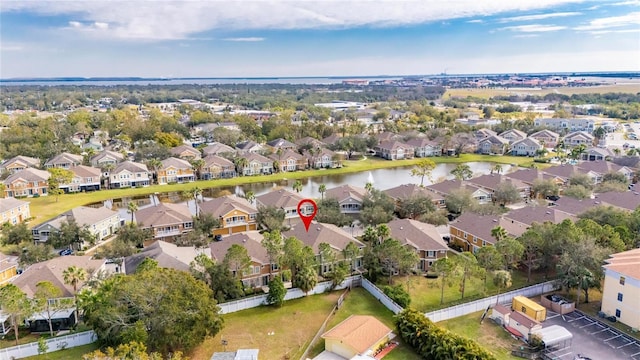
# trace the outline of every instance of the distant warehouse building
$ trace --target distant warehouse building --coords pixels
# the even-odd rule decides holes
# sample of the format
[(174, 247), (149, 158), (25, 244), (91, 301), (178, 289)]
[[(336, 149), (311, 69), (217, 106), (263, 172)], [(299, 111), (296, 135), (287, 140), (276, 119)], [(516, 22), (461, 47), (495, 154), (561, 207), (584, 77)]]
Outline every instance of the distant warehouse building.
[(554, 130), (562, 130), (565, 132), (584, 131), (590, 133), (594, 132), (595, 120), (576, 118), (540, 118), (534, 120), (534, 127), (545, 127)]

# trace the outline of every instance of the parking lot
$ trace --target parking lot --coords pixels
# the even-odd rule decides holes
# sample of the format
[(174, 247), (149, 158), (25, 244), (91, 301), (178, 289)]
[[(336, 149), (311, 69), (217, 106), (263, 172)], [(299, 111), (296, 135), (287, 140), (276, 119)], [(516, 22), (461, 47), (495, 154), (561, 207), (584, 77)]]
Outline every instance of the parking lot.
[(563, 326), (573, 334), (572, 344), (570, 348), (558, 350), (550, 354), (553, 359), (572, 360), (578, 355), (595, 360), (640, 360), (640, 341), (632, 338), (607, 325), (606, 320), (602, 321), (591, 318), (577, 311), (563, 316), (548, 310), (547, 320), (544, 322), (544, 326), (556, 325)]

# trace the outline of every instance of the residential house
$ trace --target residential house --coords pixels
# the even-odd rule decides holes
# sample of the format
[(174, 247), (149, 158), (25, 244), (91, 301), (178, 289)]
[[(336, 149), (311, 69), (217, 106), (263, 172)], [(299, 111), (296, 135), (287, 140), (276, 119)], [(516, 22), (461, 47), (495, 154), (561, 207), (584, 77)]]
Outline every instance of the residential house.
[(449, 248), (434, 225), (423, 223), (415, 220), (407, 219), (396, 219), (386, 224), (389, 228), (391, 237), (401, 242), (403, 246), (409, 247), (417, 253), (420, 260), (418, 264), (416, 264), (417, 270), (427, 272), (437, 259), (446, 257)]
[(202, 180), (207, 180), (221, 178), (232, 178), (236, 176), (236, 171), (235, 166), (233, 162), (227, 159), (217, 155), (209, 155), (204, 158), (204, 166), (202, 167), (200, 175)]
[[(256, 205), (258, 209), (271, 206), (284, 210), (285, 214), (285, 220), (290, 219), (297, 219), (299, 215), (297, 210), (298, 204), (305, 198), (298, 194), (285, 189), (277, 189), (256, 197)], [(302, 214), (309, 215), (313, 213), (314, 209), (310, 204), (301, 208)]]
[(124, 155), (120, 153), (108, 150), (105, 150), (90, 158), (91, 166), (96, 167), (103, 169), (109, 168), (114, 169), (116, 165), (125, 159)]
[(43, 243), (48, 241), (49, 237), (54, 233), (60, 231), (63, 222), (75, 221), (78, 226), (82, 228), (86, 228), (95, 238), (96, 242), (100, 242), (116, 233), (120, 226), (121, 222), (118, 212), (104, 207), (95, 208), (86, 206), (80, 206), (66, 212), (52, 219), (38, 225), (32, 228), (32, 233), (34, 241)]
[(234, 195), (228, 195), (203, 202), (200, 206), (201, 213), (210, 214), (220, 219), (220, 228), (212, 230), (214, 235), (227, 235), (254, 230), (257, 230), (257, 224), (256, 219), (258, 211), (256, 207), (243, 198), (238, 197)]
[(37, 290), (36, 285), (42, 281), (50, 281), (54, 286), (62, 291), (62, 298), (74, 297), (74, 288), (72, 285), (65, 283), (63, 274), (66, 269), (73, 266), (85, 270), (88, 276), (85, 280), (80, 280), (75, 286), (79, 290), (91, 279), (98, 275), (97, 274), (106, 270), (106, 259), (95, 259), (91, 256), (79, 256), (71, 255), (69, 256), (62, 256), (34, 264), (26, 268), (12, 283), (21, 289), (26, 294), (28, 298), (33, 298)]
[(68, 169), (74, 174), (70, 183), (60, 184), (58, 188), (62, 189), (65, 193), (84, 192), (96, 191), (101, 189), (101, 170), (98, 168), (80, 165)]
[[(269, 285), (270, 275), (278, 272), (278, 268), (276, 264), (271, 264), (267, 251), (262, 245), (263, 236), (257, 231), (248, 231), (248, 232), (232, 234), (224, 237), (222, 241), (210, 242), (209, 247), (211, 258), (217, 263), (221, 263), (224, 259), (229, 249), (234, 245), (239, 245), (246, 249), (251, 261), (250, 266), (239, 276), (245, 288), (256, 288)], [(236, 269), (230, 269), (235, 276)]]
[(584, 131), (590, 133), (594, 132), (594, 127), (595, 123), (594, 120), (586, 119), (572, 118), (568, 119), (562, 118), (539, 118), (534, 120), (534, 127), (545, 127), (554, 130), (566, 132), (579, 131)]
[[(491, 202), (492, 196), (492, 192), (481, 187), (468, 182), (454, 179), (452, 180), (447, 180), (427, 186), (426, 189), (436, 194), (438, 198), (444, 199), (438, 203), (441, 208), (446, 208), (446, 197), (453, 192), (459, 190), (463, 190), (468, 191), (475, 200), (480, 204), (486, 204)], [(436, 199), (436, 196), (432, 197)]]
[(403, 184), (396, 187), (385, 190), (383, 191), (395, 201), (397, 205), (400, 200), (411, 198), (415, 196), (425, 196), (430, 198), (435, 206), (439, 208), (445, 208), (445, 201), (444, 196), (432, 191), (430, 191), (426, 188), (415, 184)]
[(162, 165), (157, 171), (157, 180), (159, 185), (174, 183), (183, 183), (195, 181), (195, 173), (191, 164), (185, 160), (173, 157), (170, 157), (161, 161)]
[(116, 168), (111, 171), (109, 175), (109, 187), (112, 189), (134, 187), (145, 187), (150, 185), (151, 180), (149, 176), (149, 171), (146, 165), (141, 163), (130, 161), (124, 161), (116, 166)]
[(229, 146), (222, 143), (214, 143), (208, 145), (202, 149), (202, 151), (205, 157), (211, 155), (227, 156), (231, 156), (238, 152), (237, 150)]
[(523, 139), (517, 140), (512, 143), (510, 148), (511, 150), (511, 154), (517, 156), (536, 156), (538, 151), (543, 149), (543, 147), (536, 139), (532, 138), (525, 138)]
[(272, 151), (275, 152), (278, 150), (286, 151), (287, 150), (295, 151), (298, 147), (297, 145), (287, 140), (280, 138), (267, 142), (267, 144)]
[(266, 150), (264, 146), (255, 142), (256, 141), (245, 141), (247, 142), (243, 142), (236, 145), (236, 149), (241, 152), (256, 153), (260, 153)]
[(244, 154), (240, 155), (247, 159), (247, 165), (242, 169), (242, 173), (244, 176), (261, 175), (265, 175), (272, 174), (274, 170), (273, 165), (273, 161), (268, 158), (256, 153), (249, 152)]
[(482, 128), (475, 131), (474, 136), (479, 140), (486, 138), (492, 137), (493, 136), (497, 136), (498, 134), (494, 131), (490, 129), (486, 128)]
[(5, 284), (11, 281), (17, 274), (17, 267), (18, 263), (10, 258), (4, 254), (0, 252), (0, 287)]
[(201, 159), (201, 154), (199, 150), (191, 146), (185, 145), (184, 144), (170, 149), (171, 154), (175, 157), (189, 161), (192, 160), (196, 160)]
[(308, 151), (305, 152), (305, 156), (307, 157), (309, 165), (314, 169), (329, 168), (337, 168), (342, 166), (342, 155), (325, 148), (317, 148), (316, 152), (313, 155)]
[(123, 267), (126, 274), (134, 274), (141, 262), (147, 258), (153, 259), (158, 262), (158, 266), (162, 268), (169, 268), (181, 271), (189, 272), (191, 263), (197, 255), (202, 254), (210, 256), (210, 252), (209, 248), (202, 249), (198, 249), (193, 246), (178, 246), (174, 244), (159, 240), (146, 247), (140, 252), (125, 258)]
[(594, 141), (594, 137), (589, 133), (582, 131), (578, 131), (567, 134), (563, 139), (564, 145), (568, 147), (575, 147), (581, 145), (588, 147), (592, 146)]
[(75, 166), (82, 164), (83, 160), (83, 156), (65, 152), (60, 154), (45, 162), (44, 167), (47, 168), (58, 168), (69, 169)]
[(522, 182), (532, 188), (534, 184), (538, 181), (550, 181), (554, 182), (557, 186), (561, 188), (566, 185), (567, 179), (550, 174), (549, 174), (542, 170), (534, 168), (523, 168), (510, 173), (504, 175), (505, 177)]
[(281, 154), (274, 153), (268, 156), (272, 161), (272, 167), (274, 163), (278, 163), (279, 171), (284, 172), (288, 172), (300, 170), (306, 170), (308, 162), (306, 158), (295, 151), (291, 150), (283, 150)]
[(373, 148), (376, 152), (376, 156), (389, 160), (393, 160), (412, 159), (415, 155), (415, 151), (413, 147), (407, 144), (403, 143), (399, 141), (391, 140), (382, 141), (382, 142)]
[[(551, 175), (567, 184), (570, 178), (577, 174), (587, 174), (588, 171), (581, 170), (578, 166), (569, 164), (561, 164), (559, 165), (552, 166), (543, 170), (545, 174)], [(594, 178), (596, 174), (592, 174)]]
[(479, 215), (467, 211), (450, 224), (450, 242), (460, 247), (464, 251), (476, 252), (481, 247), (495, 244), (497, 240), (493, 237), (491, 233), (493, 229), (499, 226), (505, 229), (508, 234), (515, 237), (522, 235), (526, 231), (527, 226), (507, 220), (500, 216), (486, 215)]
[(414, 148), (414, 153), (415, 157), (425, 157), (440, 156), (442, 153), (442, 145), (437, 141), (429, 139), (425, 137), (417, 137), (406, 141), (406, 144)]
[(628, 182), (632, 182), (635, 173), (632, 169), (625, 166), (616, 165), (616, 164), (608, 161), (596, 160), (595, 161), (591, 161), (579, 163), (577, 166), (580, 172), (591, 175), (593, 174), (594, 179), (594, 183), (600, 183), (605, 175), (608, 173), (618, 173), (624, 175)]
[(517, 141), (527, 138), (527, 134), (525, 132), (515, 129), (509, 129), (499, 134), (500, 137), (509, 141), (510, 145)]
[(547, 129), (543, 129), (543, 130), (533, 133), (528, 137), (538, 141), (542, 145), (547, 148), (554, 148), (558, 143), (561, 136), (557, 133)]
[(470, 183), (493, 193), (498, 189), (501, 184), (508, 183), (512, 184), (519, 192), (522, 199), (524, 200), (528, 200), (531, 194), (531, 186), (518, 180), (513, 179), (505, 175), (499, 174), (486, 174), (467, 180)]
[(391, 338), (392, 330), (372, 315), (352, 315), (322, 335), (322, 337), (325, 341), (325, 352), (333, 353), (337, 356), (327, 356), (326, 359), (354, 359), (363, 356), (367, 358), (372, 358), (374, 352), (387, 343)]
[(13, 174), (19, 171), (23, 170), (27, 168), (37, 168), (40, 164), (40, 160), (36, 158), (24, 156), (16, 156), (7, 160), (0, 165), (0, 173), (6, 173)]
[(597, 200), (588, 198), (586, 199), (577, 199), (565, 196), (564, 196), (550, 203), (554, 210), (563, 212), (577, 217), (584, 212), (593, 208), (601, 206), (605, 206), (606, 205)]
[(341, 136), (336, 133), (333, 134), (321, 140), (324, 145), (329, 146), (336, 144), (341, 138)]
[(321, 141), (315, 138), (309, 136), (299, 139), (295, 142), (299, 149), (300, 148), (321, 148), (325, 146), (325, 144)]
[[(373, 135), (379, 144), (383, 142), (391, 142), (395, 140), (399, 140), (399, 135), (395, 133), (387, 131), (382, 131), (384, 132), (380, 132)], [(362, 134), (362, 137), (366, 138), (368, 134)]]
[(528, 228), (535, 223), (542, 224), (548, 222), (555, 224), (559, 224), (565, 220), (578, 221), (577, 217), (571, 214), (558, 210), (553, 207), (537, 206), (527, 206), (522, 208), (511, 210), (502, 217), (507, 221), (511, 221), (512, 223), (524, 226)]
[(604, 284), (601, 305), (601, 311), (608, 316), (615, 316), (618, 321), (636, 330), (640, 329), (640, 314), (637, 310), (640, 297), (640, 248), (614, 254), (605, 261), (604, 270)]
[(603, 161), (607, 160), (612, 159), (615, 155), (612, 150), (607, 148), (595, 147), (588, 147), (581, 155), (581, 160), (586, 161)]
[(192, 215), (188, 207), (183, 204), (159, 203), (159, 204), (141, 209), (135, 212), (135, 219), (140, 228), (149, 230), (153, 239), (174, 238), (193, 230), (193, 220)]
[(356, 187), (348, 184), (326, 190), (325, 198), (329, 199), (332, 198), (337, 200), (340, 205), (340, 209), (342, 213), (359, 213), (362, 209), (362, 204), (367, 192), (364, 188)]
[(619, 209), (626, 210), (632, 212), (636, 210), (640, 205), (640, 193), (636, 191), (629, 191), (623, 192), (609, 191), (611, 192), (600, 193), (595, 195), (593, 200), (597, 203), (607, 206), (612, 206)]
[(518, 311), (513, 311), (507, 306), (497, 304), (493, 307), (491, 316), (489, 317), (505, 327), (506, 330), (517, 337), (524, 339), (525, 341), (529, 341), (530, 337), (536, 332), (542, 329), (541, 323)]
[(4, 188), (5, 197), (24, 197), (43, 196), (48, 194), (48, 180), (50, 176), (50, 172), (32, 168), (26, 168), (26, 169), (18, 171), (8, 177), (4, 180), (5, 190)]
[[(344, 260), (344, 251), (349, 243), (355, 243), (360, 250), (366, 246), (342, 229), (332, 224), (311, 222), (308, 232), (300, 221), (296, 225), (292, 226), (289, 230), (282, 233), (283, 237), (287, 238), (292, 236), (298, 239), (305, 245), (310, 247), (317, 256), (319, 267), (319, 275), (332, 271), (334, 264), (324, 262), (320, 255), (320, 244), (325, 243), (329, 245), (338, 261)], [(362, 252), (360, 253), (352, 264), (352, 272), (361, 268), (362, 264), (361, 260)]]
[(24, 201), (9, 197), (10, 198), (0, 198), (0, 225), (7, 224), (16, 225), (23, 222), (31, 217), (30, 212), (30, 202)]
[(509, 141), (500, 137), (496, 135), (480, 139), (478, 142), (477, 152), (483, 154), (494, 154), (503, 155), (509, 144)]

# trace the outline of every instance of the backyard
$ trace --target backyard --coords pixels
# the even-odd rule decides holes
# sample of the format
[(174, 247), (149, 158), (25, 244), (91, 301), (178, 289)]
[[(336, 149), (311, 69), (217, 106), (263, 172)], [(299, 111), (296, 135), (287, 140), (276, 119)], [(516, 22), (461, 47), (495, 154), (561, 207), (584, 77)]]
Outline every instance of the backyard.
[(28, 357), (23, 359), (28, 360), (54, 360), (77, 359), (81, 359), (83, 355), (93, 351), (97, 350), (99, 347), (97, 342), (90, 344), (67, 349), (57, 351), (46, 354)]

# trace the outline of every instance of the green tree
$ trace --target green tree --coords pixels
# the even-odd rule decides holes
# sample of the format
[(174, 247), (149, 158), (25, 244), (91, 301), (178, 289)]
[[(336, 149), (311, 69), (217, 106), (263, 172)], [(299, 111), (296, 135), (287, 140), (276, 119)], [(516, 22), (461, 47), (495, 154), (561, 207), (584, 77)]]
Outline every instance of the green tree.
[[(188, 352), (201, 343), (207, 336), (214, 336), (222, 329), (223, 323), (212, 291), (202, 282), (197, 280), (187, 272), (166, 268), (155, 267), (129, 275), (124, 275), (109, 279), (98, 288), (95, 296), (84, 304), (86, 323), (92, 327), (101, 341), (107, 345), (115, 345), (129, 342), (132, 338), (141, 337), (150, 351), (158, 351), (164, 355), (178, 351)], [(138, 328), (145, 329), (144, 333), (136, 335)]]
[(227, 251), (224, 258), (223, 263), (230, 268), (235, 277), (242, 278), (243, 274), (247, 272), (250, 268), (252, 263), (250, 257), (246, 248), (242, 246), (237, 244), (233, 244)]
[(505, 205), (515, 203), (522, 200), (519, 190), (510, 182), (503, 182), (498, 185), (494, 191), (493, 196), (493, 201), (501, 205)]
[(456, 271), (457, 265), (454, 261), (447, 257), (443, 258), (440, 258), (433, 263), (432, 270), (437, 273), (441, 280), (441, 295), (440, 304), (444, 304), (444, 289), (447, 281), (449, 277), (453, 275)]
[(280, 268), (280, 265), (283, 254), (284, 242), (280, 231), (276, 230), (275, 231), (263, 233), (262, 245), (265, 249), (269, 258), (270, 267), (269, 271), (271, 280), (273, 277), (272, 271), (274, 265), (278, 268)]
[(540, 196), (544, 198), (549, 196), (558, 195), (559, 191), (558, 185), (552, 180), (536, 179), (533, 183), (532, 189), (535, 198)]
[(564, 287), (569, 289), (576, 288), (576, 304), (580, 304), (580, 294), (583, 290), (585, 294), (586, 302), (589, 302), (588, 291), (591, 288), (599, 288), (604, 276), (601, 265), (612, 250), (601, 247), (595, 243), (595, 239), (590, 236), (582, 235), (578, 241), (571, 241), (566, 244), (557, 266), (557, 270), (559, 278)]
[(324, 200), (324, 195), (327, 190), (326, 185), (324, 184), (320, 184), (318, 190), (320, 192), (321, 196), (321, 200)]
[(317, 283), (317, 276), (316, 272), (313, 267), (305, 266), (299, 270), (294, 278), (294, 286), (298, 288), (305, 293), (305, 295), (315, 287)]
[(464, 299), (464, 296), (466, 288), (466, 284), (467, 280), (471, 278), (480, 272), (480, 271), (477, 259), (473, 253), (469, 252), (464, 252), (453, 258), (456, 265), (460, 272), (460, 278), (461, 282), (460, 287), (461, 299)]
[(296, 180), (293, 184), (293, 189), (296, 193), (300, 193), (302, 191), (303, 187), (302, 182), (300, 180)]
[(129, 223), (119, 228), (118, 233), (118, 238), (128, 244), (134, 245), (138, 247), (143, 247), (144, 241), (151, 238), (152, 236), (150, 229), (142, 229), (140, 224), (134, 223)]
[(348, 265), (350, 274), (354, 274), (353, 273), (356, 269), (356, 262), (361, 252), (359, 246), (354, 242), (349, 242), (344, 250), (344, 257), (345, 261)]
[(542, 253), (544, 246), (544, 239), (536, 232), (529, 228), (527, 231), (517, 238), (517, 241), (523, 246), (523, 260), (524, 264), (527, 268), (527, 283), (531, 282), (531, 271), (540, 268)]
[(10, 283), (0, 287), (0, 308), (8, 317), (13, 328), (15, 336), (16, 345), (18, 345), (19, 335), (19, 327), (33, 312), (31, 304), (25, 293), (15, 285)]
[(48, 193), (55, 196), (56, 202), (59, 200), (59, 196), (65, 192), (59, 188), (61, 184), (62, 185), (71, 183), (74, 175), (70, 170), (59, 168), (49, 168), (48, 170), (50, 174), (48, 181)]
[(267, 231), (280, 231), (284, 230), (285, 211), (281, 208), (276, 207), (272, 205), (267, 206), (261, 206), (258, 208), (258, 212), (256, 216), (256, 220), (259, 226), (263, 229)]
[(566, 188), (563, 193), (565, 196), (577, 199), (584, 199), (588, 198), (591, 194), (591, 190), (588, 189), (581, 185), (571, 185)]
[(318, 209), (317, 214), (315, 218), (318, 222), (325, 223), (329, 223), (335, 225), (339, 227), (346, 226), (352, 223), (352, 219), (346, 214), (342, 213), (340, 209), (340, 205), (337, 199), (333, 198), (328, 198), (321, 200), (317, 203)]
[(52, 246), (48, 244), (35, 244), (30, 241), (28, 242), (23, 242), (18, 245), (21, 250), (19, 257), (19, 261), (20, 265), (25, 266), (44, 261), (48, 260), (54, 257), (54, 250)]
[(484, 290), (486, 290), (486, 286), (487, 282), (488, 274), (503, 268), (504, 259), (494, 246), (484, 246), (479, 248), (475, 255), (479, 266), (484, 270), (482, 274), (484, 285)]
[(524, 252), (524, 248), (522, 244), (515, 239), (509, 236), (507, 236), (499, 241), (495, 244), (496, 250), (503, 256), (504, 260), (505, 270), (516, 268), (519, 262), (522, 257)]
[(465, 180), (469, 179), (473, 177), (473, 173), (469, 165), (465, 164), (458, 164), (450, 173), (458, 180)]
[(398, 240), (392, 238), (388, 238), (378, 243), (372, 244), (372, 253), (376, 258), (376, 262), (379, 264), (382, 271), (381, 275), (387, 277), (390, 285), (392, 282), (392, 276), (396, 273), (403, 275), (407, 274), (410, 270), (415, 268), (419, 261), (419, 258), (415, 251), (403, 246)]
[(503, 170), (503, 168), (501, 164), (495, 163), (497, 164), (494, 164), (490, 171), (491, 174), (495, 173), (500, 174)]
[[(39, 355), (48, 353), (49, 347), (44, 337), (39, 337), (38, 340), (38, 353)], [(53, 334), (50, 335), (53, 336)]]
[(132, 200), (127, 204), (127, 213), (130, 213), (131, 215), (131, 223), (135, 222), (134, 221), (134, 215), (137, 210), (138, 210), (138, 206), (136, 202)]
[(477, 201), (473, 198), (471, 192), (463, 188), (451, 190), (449, 194), (445, 196), (445, 203), (447, 210), (453, 213), (460, 214), (472, 207), (472, 206), (477, 205)]
[(587, 189), (592, 190), (594, 185), (592, 179), (589, 175), (580, 173), (574, 173), (569, 179), (569, 185), (572, 186), (581, 186)]
[(324, 242), (319, 244), (318, 249), (319, 247), (319, 262), (320, 272), (319, 270), (320, 275), (324, 276), (324, 272), (323, 268), (326, 266), (327, 268), (331, 269), (336, 262), (337, 258), (335, 253), (330, 244)]
[(398, 201), (397, 208), (397, 213), (400, 218), (406, 218), (415, 219), (428, 213), (430, 213), (436, 210), (435, 206), (432, 200), (429, 196), (422, 194), (417, 194), (409, 197), (402, 198)]
[(54, 285), (49, 281), (41, 281), (36, 284), (36, 291), (34, 295), (34, 312), (46, 312), (47, 316), (46, 320), (48, 323), (51, 337), (54, 337), (52, 321), (54, 315), (60, 311), (69, 308), (72, 304), (71, 302), (61, 299), (63, 293), (62, 290)]
[(266, 300), (268, 304), (273, 305), (277, 307), (281, 307), (284, 303), (284, 299), (287, 291), (281, 278), (279, 276), (272, 279), (269, 283), (269, 292)]
[(431, 175), (436, 166), (435, 162), (427, 158), (423, 158), (417, 163), (411, 171), (411, 176), (420, 176), (421, 180), (420, 186), (423, 186), (425, 175), (431, 183), (432, 181)]
[(247, 191), (244, 196), (245, 199), (251, 204), (253, 204), (255, 201), (255, 197), (256, 199), (255, 193), (252, 191)]
[(362, 211), (361, 211), (360, 216), (363, 222), (368, 225), (374, 225), (387, 223), (393, 219), (393, 215), (395, 208), (395, 203), (392, 198), (382, 191), (373, 188), (363, 199)]
[(496, 239), (497, 243), (498, 242), (507, 238), (508, 234), (506, 230), (501, 226), (497, 226), (491, 229), (491, 236)]
[(9, 225), (2, 229), (2, 243), (6, 245), (16, 245), (22, 242), (31, 240), (32, 236), (31, 232), (25, 223), (21, 223), (16, 225)]
[(494, 272), (493, 280), (494, 284), (498, 289), (498, 293), (496, 299), (496, 303), (499, 303), (499, 297), (503, 290), (508, 288), (512, 286), (512, 277), (510, 272), (506, 270), (498, 270)]
[(74, 243), (76, 245), (76, 249), (80, 249), (85, 242), (91, 244), (95, 244), (96, 236), (88, 228), (87, 226), (79, 226), (73, 218), (70, 218), (61, 222), (59, 231), (52, 231), (48, 241), (56, 248), (63, 248), (67, 247), (72, 248)]
[(74, 314), (75, 318), (75, 322), (78, 323), (79, 312), (78, 295), (78, 288), (81, 284), (87, 280), (88, 276), (86, 270), (75, 266), (71, 266), (63, 271), (63, 277), (64, 283), (72, 286), (73, 288), (75, 307), (76, 308)]

